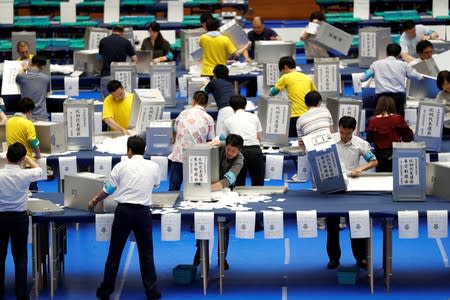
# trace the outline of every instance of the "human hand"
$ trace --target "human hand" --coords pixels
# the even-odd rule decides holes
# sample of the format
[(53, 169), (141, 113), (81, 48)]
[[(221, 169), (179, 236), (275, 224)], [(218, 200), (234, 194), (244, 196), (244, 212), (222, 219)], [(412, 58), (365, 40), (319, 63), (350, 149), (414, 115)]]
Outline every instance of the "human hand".
[(95, 197), (91, 199), (88, 204), (88, 210), (93, 211), (95, 208), (97, 204), (97, 197)]
[(155, 63), (160, 63), (161, 62), (160, 58), (156, 58), (152, 60), (154, 64)]
[(354, 168), (356, 169), (352, 169), (350, 175), (352, 177), (358, 177), (361, 173), (362, 171), (358, 168)]

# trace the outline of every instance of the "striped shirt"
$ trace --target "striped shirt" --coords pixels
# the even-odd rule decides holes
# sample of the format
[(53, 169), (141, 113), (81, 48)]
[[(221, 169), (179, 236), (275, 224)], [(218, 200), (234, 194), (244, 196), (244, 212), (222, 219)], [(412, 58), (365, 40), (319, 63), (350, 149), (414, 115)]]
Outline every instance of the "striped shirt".
[(333, 126), (333, 122), (332, 117), (329, 111), (326, 107), (310, 107), (308, 111), (299, 117), (296, 124), (297, 132), (299, 138), (303, 136), (308, 135), (317, 131), (321, 129), (328, 129)]

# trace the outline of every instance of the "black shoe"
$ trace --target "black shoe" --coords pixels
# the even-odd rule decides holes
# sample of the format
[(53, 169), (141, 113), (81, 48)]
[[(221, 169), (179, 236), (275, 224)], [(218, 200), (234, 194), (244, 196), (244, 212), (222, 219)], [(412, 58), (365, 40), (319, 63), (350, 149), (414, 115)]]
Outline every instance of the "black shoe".
[(360, 260), (357, 260), (357, 264), (359, 268), (367, 270), (368, 266), (367, 261), (364, 259)]
[(197, 250), (195, 254), (193, 262), (193, 266), (198, 266), (200, 263), (200, 253), (198, 247)]
[(330, 260), (327, 265), (327, 268), (330, 269), (336, 269), (340, 264), (339, 260)]
[(110, 296), (105, 294), (101, 288), (97, 288), (96, 293), (97, 298), (101, 300), (109, 300), (110, 298)]
[(147, 299), (150, 300), (156, 300), (161, 298), (162, 297), (161, 294), (158, 290), (154, 289), (153, 289), (148, 292), (147, 293)]

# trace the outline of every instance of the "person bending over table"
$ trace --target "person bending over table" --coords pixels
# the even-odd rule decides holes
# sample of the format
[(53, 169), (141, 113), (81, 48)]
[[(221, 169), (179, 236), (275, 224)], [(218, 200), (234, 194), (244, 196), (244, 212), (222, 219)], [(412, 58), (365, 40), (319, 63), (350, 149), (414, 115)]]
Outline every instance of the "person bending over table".
[[(339, 120), (339, 132), (332, 133), (332, 137), (336, 144), (340, 162), (348, 176), (355, 177), (359, 176), (362, 172), (375, 167), (378, 165), (375, 155), (371, 152), (369, 143), (355, 135), (352, 134), (356, 128), (356, 121), (353, 117), (345, 116)], [(339, 238), (339, 230), (340, 216), (329, 216), (327, 219), (327, 251), (329, 258), (328, 269), (334, 269), (339, 266), (341, 253)], [(356, 260), (357, 265), (361, 268), (367, 269), (367, 251), (365, 239), (351, 239), (352, 252)], [(361, 157), (365, 159), (367, 163), (362, 165), (358, 165)]]
[[(27, 247), (29, 220), (27, 210), (28, 191), (30, 183), (38, 180), (42, 175), (43, 171), (35, 161), (26, 155), (26, 147), (17, 141), (16, 143), (9, 145), (6, 156), (7, 162), (4, 168), (0, 170), (0, 272), (0, 299), (4, 299), (5, 263), (9, 241), (11, 239), (11, 251), (14, 259), (15, 273), (15, 291), (16, 299), (30, 299), (29, 294), (27, 280)], [(23, 168), (28, 164), (31, 168)]]
[(103, 104), (102, 119), (111, 129), (115, 131), (120, 131), (124, 135), (129, 135), (128, 131), (132, 108), (134, 95), (125, 91), (121, 82), (117, 80), (113, 80), (108, 83), (107, 87), (110, 94), (104, 100)]
[(156, 288), (156, 274), (153, 253), (152, 230), (152, 215), (150, 208), (152, 201), (152, 189), (160, 185), (160, 169), (157, 163), (143, 159), (146, 143), (140, 136), (130, 136), (127, 141), (127, 153), (128, 159), (115, 165), (111, 172), (110, 179), (105, 183), (103, 188), (88, 204), (88, 209), (93, 210), (98, 203), (114, 193), (115, 199), (118, 204), (115, 210), (111, 233), (111, 237), (108, 255), (105, 265), (103, 281), (96, 292), (96, 296), (101, 299), (108, 299), (114, 290), (116, 278), (120, 263), (122, 253), (130, 232), (134, 232), (138, 249), (141, 276), (147, 299), (152, 300), (161, 298), (161, 294)]
[(439, 34), (435, 31), (423, 25), (418, 24), (416, 25), (414, 21), (408, 20), (403, 23), (403, 32), (400, 38), (401, 54), (402, 59), (406, 62), (414, 61), (414, 54), (416, 49), (416, 45), (423, 40), (433, 40), (439, 38)]

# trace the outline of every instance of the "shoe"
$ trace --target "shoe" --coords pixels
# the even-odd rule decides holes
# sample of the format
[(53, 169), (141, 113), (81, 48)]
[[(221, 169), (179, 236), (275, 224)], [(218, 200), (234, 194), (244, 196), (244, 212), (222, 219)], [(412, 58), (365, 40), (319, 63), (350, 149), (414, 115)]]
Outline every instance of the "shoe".
[(327, 268), (330, 269), (336, 269), (340, 264), (339, 260), (330, 260), (327, 265)]
[(361, 260), (357, 260), (357, 265), (359, 268), (367, 270), (368, 267), (367, 260), (363, 259)]
[(109, 300), (110, 298), (110, 296), (105, 294), (101, 288), (97, 288), (96, 293), (96, 295), (97, 299), (104, 300)]
[(193, 262), (193, 266), (198, 266), (200, 263), (200, 253), (198, 249), (197, 250), (195, 254)]
[(154, 289), (153, 289), (148, 292), (147, 293), (147, 299), (150, 300), (156, 300), (161, 298), (162, 297), (161, 294), (158, 290)]

